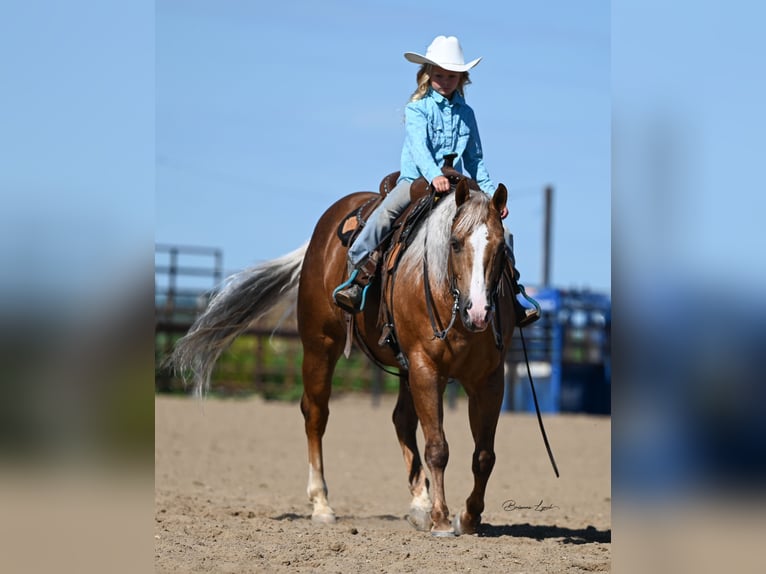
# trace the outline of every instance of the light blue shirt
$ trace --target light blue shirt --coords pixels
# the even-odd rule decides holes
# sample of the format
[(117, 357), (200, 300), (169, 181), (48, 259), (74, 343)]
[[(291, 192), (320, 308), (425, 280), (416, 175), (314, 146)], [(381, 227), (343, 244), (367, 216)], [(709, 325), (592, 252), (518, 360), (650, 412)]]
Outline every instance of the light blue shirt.
[(474, 113), (471, 107), (467, 105), (463, 97), (456, 90), (451, 101), (432, 89), (421, 99), (408, 103), (405, 109), (405, 140), (402, 151), (399, 181), (405, 180), (413, 181), (422, 175), (430, 183), (435, 177), (442, 175), (441, 168), (444, 164), (444, 156), (453, 153), (458, 154), (453, 166), (461, 173), (465, 169), (485, 193), (493, 194), (496, 188), (490, 177), (484, 164), (481, 143)]

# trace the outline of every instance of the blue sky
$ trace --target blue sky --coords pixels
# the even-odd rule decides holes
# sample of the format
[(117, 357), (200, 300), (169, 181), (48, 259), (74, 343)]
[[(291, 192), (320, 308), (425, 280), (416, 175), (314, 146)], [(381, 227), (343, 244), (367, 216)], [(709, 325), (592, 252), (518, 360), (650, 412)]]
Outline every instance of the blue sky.
[(402, 58), (405, 51), (423, 52), (437, 34), (458, 35), (467, 59), (484, 58), (473, 71), (466, 98), (476, 112), (490, 175), (510, 189), (510, 217), (505, 221), (515, 236), (518, 265), (525, 283), (536, 285), (542, 278), (543, 187), (554, 186), (552, 280), (557, 286), (610, 290), (610, 2), (475, 2), (469, 10), (464, 2), (410, 2), (292, 1), (269, 3), (245, 1), (163, 0), (156, 2), (156, 143), (155, 238), (158, 243), (221, 247), (227, 272), (287, 253), (308, 239), (318, 218), (338, 197), (355, 191), (375, 189), (384, 174), (397, 170), (403, 135), (403, 108), (414, 87), (415, 66)]
[(153, 4), (145, 1), (135, 2), (11, 0), (0, 7), (0, 69), (4, 86), (0, 94), (0, 237), (0, 293), (11, 292), (10, 309), (19, 298), (28, 298), (38, 310), (41, 303), (56, 296), (79, 301), (93, 311), (96, 299), (111, 298), (127, 291), (134, 293), (139, 269), (145, 268), (154, 230), (154, 31)]
[(743, 286), (764, 281), (762, 214), (766, 212), (762, 170), (766, 91), (762, 70), (764, 6), (751, 2), (676, 3), (644, 2), (479, 2), (467, 7), (451, 2), (386, 3), (386, 9), (364, 3), (167, 0), (130, 2), (15, 0), (0, 7), (0, 64), (8, 88), (0, 92), (0, 265), (0, 285), (27, 294), (51, 288), (103, 293), (103, 278), (136, 277), (134, 261), (148, 269), (154, 242), (219, 247), (229, 272), (284, 253), (306, 240), (321, 212), (339, 196), (352, 191), (375, 188), (382, 175), (397, 168), (403, 130), (402, 111), (414, 82), (415, 67), (401, 57), (405, 50), (421, 51), (437, 33), (460, 35), (468, 58), (483, 56), (466, 95), (477, 113), (490, 174), (510, 187), (511, 226), (524, 282), (535, 284), (541, 278), (542, 188), (549, 183), (555, 187), (553, 261), (554, 284), (609, 289), (612, 246), (615, 266), (651, 279), (669, 269), (696, 285), (698, 274), (708, 274), (708, 283)]

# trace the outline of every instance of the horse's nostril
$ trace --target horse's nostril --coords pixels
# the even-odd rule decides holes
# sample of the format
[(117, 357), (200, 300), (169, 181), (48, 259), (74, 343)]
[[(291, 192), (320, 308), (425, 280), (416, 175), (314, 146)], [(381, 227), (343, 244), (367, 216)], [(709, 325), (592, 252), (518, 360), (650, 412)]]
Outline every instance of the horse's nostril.
[(465, 309), (467, 310), (471, 309), (473, 305), (472, 301), (468, 301), (466, 305), (465, 304)]

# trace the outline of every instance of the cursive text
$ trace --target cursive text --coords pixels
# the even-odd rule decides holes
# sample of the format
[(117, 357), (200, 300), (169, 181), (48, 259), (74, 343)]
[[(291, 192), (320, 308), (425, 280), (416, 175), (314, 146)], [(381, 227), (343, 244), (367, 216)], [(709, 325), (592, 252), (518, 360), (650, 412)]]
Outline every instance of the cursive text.
[(542, 500), (534, 506), (530, 505), (524, 505), (518, 504), (514, 499), (509, 499), (504, 501), (502, 505), (503, 509), (508, 512), (516, 510), (532, 510), (542, 512), (554, 509), (558, 509), (559, 507), (555, 505), (548, 505), (544, 504)]

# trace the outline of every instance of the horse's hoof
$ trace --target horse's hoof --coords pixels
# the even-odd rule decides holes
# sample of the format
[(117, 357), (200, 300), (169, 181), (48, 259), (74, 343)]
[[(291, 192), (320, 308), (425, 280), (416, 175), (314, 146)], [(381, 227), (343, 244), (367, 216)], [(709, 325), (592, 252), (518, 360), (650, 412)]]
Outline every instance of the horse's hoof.
[(449, 522), (445, 520), (444, 523), (440, 523), (438, 527), (434, 525), (431, 530), (431, 535), (434, 537), (455, 537), (456, 533), (452, 526)]
[(409, 513), (406, 517), (406, 519), (416, 530), (423, 531), (429, 531), (432, 524), (430, 513), (430, 511), (426, 511), (420, 508), (411, 508)]
[(452, 525), (456, 535), (472, 534), (476, 534), (476, 529), (470, 527), (462, 522), (461, 517), (461, 513), (456, 513), (453, 519)]
[(334, 514), (313, 514), (311, 518), (313, 523), (324, 524), (336, 524), (336, 518)]
[(461, 526), (460, 516), (459, 512), (455, 514), (455, 515), (452, 522), (453, 530), (455, 531), (456, 535), (461, 535), (464, 533)]

